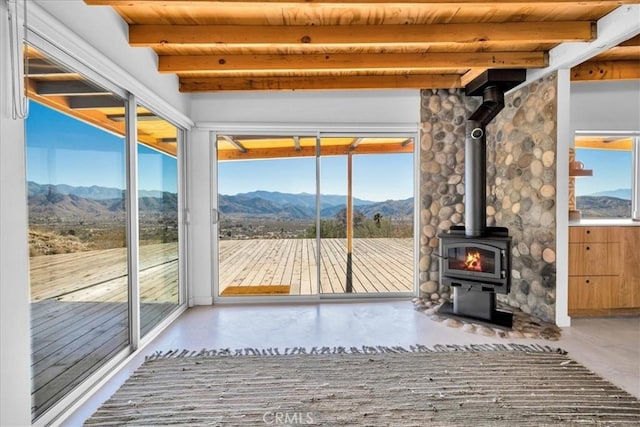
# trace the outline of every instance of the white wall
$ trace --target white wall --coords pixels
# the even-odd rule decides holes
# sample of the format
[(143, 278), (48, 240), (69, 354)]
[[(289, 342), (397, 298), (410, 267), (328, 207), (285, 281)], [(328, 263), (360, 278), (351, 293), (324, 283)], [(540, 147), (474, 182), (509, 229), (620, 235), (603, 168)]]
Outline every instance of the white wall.
[(217, 93), (192, 95), (191, 118), (196, 122), (295, 123), (368, 123), (372, 124), (381, 123), (419, 123), (420, 99), (418, 90), (380, 90), (376, 91), (326, 91), (322, 92), (312, 91), (260, 92)]
[(4, 3), (0, 3), (0, 195), (0, 426), (16, 426), (31, 424), (30, 340), (28, 251), (27, 246), (27, 217), (24, 142), (24, 120), (11, 120), (11, 96), (8, 45), (8, 26)]
[(640, 130), (640, 80), (630, 81), (584, 82), (571, 84), (571, 125), (572, 131), (579, 130)]
[(570, 69), (558, 69), (557, 74), (557, 136), (556, 173), (556, 293), (555, 320), (557, 325), (563, 327), (570, 326), (570, 318), (568, 314), (568, 216), (569, 205), (568, 200), (569, 176), (569, 147), (573, 145), (573, 140), (570, 122), (570, 115), (572, 111), (571, 96)]
[(211, 204), (210, 154), (209, 131), (196, 129), (190, 133), (187, 160), (187, 178), (189, 185), (188, 194), (190, 218), (188, 227), (189, 233), (189, 270), (188, 275), (189, 279), (189, 306), (198, 305), (209, 305), (213, 303), (212, 277), (212, 262), (214, 255), (212, 249), (211, 226)]

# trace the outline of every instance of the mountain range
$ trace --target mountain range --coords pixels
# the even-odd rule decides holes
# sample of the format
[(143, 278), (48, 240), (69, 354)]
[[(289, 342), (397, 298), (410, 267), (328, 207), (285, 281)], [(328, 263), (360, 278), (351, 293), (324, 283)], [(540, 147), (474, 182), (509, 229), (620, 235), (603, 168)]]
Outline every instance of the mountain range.
[[(80, 218), (113, 216), (124, 212), (124, 191), (120, 189), (97, 186), (86, 187), (61, 184), (56, 185), (28, 182), (29, 211), (32, 217), (39, 216), (47, 217), (53, 214), (59, 217), (73, 217)], [(233, 218), (268, 218), (313, 219), (316, 215), (316, 196), (308, 193), (297, 194), (263, 191), (256, 191), (232, 195), (219, 194), (219, 210), (223, 215)], [(354, 198), (354, 208), (371, 218), (378, 212), (385, 217), (402, 218), (410, 218), (413, 214), (413, 198), (402, 200), (390, 200), (378, 202)], [(154, 191), (140, 191), (139, 205), (141, 213), (163, 212), (168, 213), (177, 212), (177, 195), (173, 193)], [(321, 217), (326, 218), (334, 216), (346, 207), (346, 195), (321, 195)]]
[[(29, 213), (32, 220), (39, 216), (47, 218), (54, 215), (60, 218), (69, 218), (84, 219), (98, 217), (116, 218), (124, 213), (125, 209), (124, 191), (120, 189), (96, 186), (88, 187), (76, 187), (63, 184), (55, 185), (46, 184), (42, 185), (31, 181), (28, 184), (28, 195)], [(138, 201), (140, 212), (144, 214), (154, 214), (161, 213), (174, 216), (178, 208), (177, 195), (173, 193), (156, 191), (141, 191)]]
[[(264, 191), (256, 191), (247, 193), (241, 193), (234, 195), (219, 195), (219, 209), (222, 214), (234, 217), (271, 217), (298, 219), (313, 219), (316, 215), (316, 196), (308, 193), (300, 193), (296, 194)], [(413, 198), (402, 200), (390, 200), (378, 202), (355, 198), (353, 200), (354, 208), (368, 217), (373, 217), (377, 212), (387, 217), (401, 218), (410, 217), (413, 213)], [(320, 214), (322, 218), (333, 217), (346, 207), (346, 195), (328, 195), (322, 194), (320, 198), (321, 208)]]
[(603, 191), (589, 194), (588, 196), (600, 197), (603, 196), (608, 197), (612, 197), (627, 200), (632, 200), (632, 192), (631, 188), (622, 188), (620, 189)]
[[(87, 187), (85, 186), (72, 186), (64, 184), (39, 184), (29, 180), (28, 185), (28, 196), (52, 192), (64, 195), (71, 195), (93, 200), (103, 200), (124, 198), (124, 190), (110, 187), (94, 186)], [(139, 190), (140, 197), (163, 197), (163, 192), (156, 190)]]

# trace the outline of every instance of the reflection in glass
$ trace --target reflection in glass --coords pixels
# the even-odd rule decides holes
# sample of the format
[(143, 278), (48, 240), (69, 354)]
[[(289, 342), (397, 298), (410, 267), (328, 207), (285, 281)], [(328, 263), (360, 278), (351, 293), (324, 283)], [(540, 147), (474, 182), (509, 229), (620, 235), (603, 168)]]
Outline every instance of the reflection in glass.
[(145, 335), (179, 305), (179, 259), (178, 196), (177, 127), (139, 107), (138, 116), (138, 169), (139, 267), (141, 336)]
[(128, 319), (128, 275), (127, 266), (125, 193), (125, 139), (32, 101), (26, 125), (26, 145), (28, 192), (32, 355), (32, 415), (36, 418), (72, 390), (87, 377), (129, 344)]

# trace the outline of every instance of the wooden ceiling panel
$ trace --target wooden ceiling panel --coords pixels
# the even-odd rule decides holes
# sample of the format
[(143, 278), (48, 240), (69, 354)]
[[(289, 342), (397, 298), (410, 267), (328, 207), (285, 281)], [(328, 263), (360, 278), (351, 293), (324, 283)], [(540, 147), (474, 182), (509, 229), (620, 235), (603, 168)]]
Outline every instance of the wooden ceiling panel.
[[(525, 69), (547, 67), (549, 49), (568, 42), (588, 42), (597, 39), (595, 22), (621, 5), (640, 1), (566, 0), (531, 1), (527, 0), (457, 0), (128, 0), (84, 0), (88, 5), (111, 5), (129, 25), (129, 43), (134, 47), (154, 49), (159, 58), (159, 72), (177, 74), (180, 79), (180, 90), (186, 92), (230, 90), (300, 90), (461, 87), (483, 71), (492, 68), (514, 68)], [(613, 50), (598, 63), (634, 60), (638, 44)], [(596, 74), (629, 78), (630, 72), (617, 66), (616, 71)], [(594, 70), (575, 74), (592, 77)]]
[(153, 48), (159, 56), (173, 56), (186, 55), (190, 56), (205, 55), (257, 55), (262, 54), (285, 55), (292, 55), (316, 53), (323, 54), (352, 54), (423, 53), (430, 52), (434, 53), (463, 52), (524, 52), (547, 51), (559, 43), (547, 43), (525, 42), (515, 44), (511, 42), (478, 42), (474, 43), (441, 43), (437, 44), (423, 43), (396, 43), (362, 44), (319, 45), (305, 44), (277, 44), (267, 45), (255, 43), (251, 44), (218, 44), (214, 46), (174, 45), (166, 45)]
[(130, 24), (158, 24), (179, 25), (236, 24), (240, 22), (248, 25), (360, 25), (398, 24), (403, 25), (445, 23), (500, 22), (532, 21), (595, 20), (608, 13), (620, 5), (634, 1), (508, 1), (433, 1), (429, 0), (399, 1), (382, 0), (352, 1), (347, 0), (335, 1), (328, 0), (266, 1), (225, 0), (215, 1), (158, 1), (84, 0), (89, 5), (111, 5)]

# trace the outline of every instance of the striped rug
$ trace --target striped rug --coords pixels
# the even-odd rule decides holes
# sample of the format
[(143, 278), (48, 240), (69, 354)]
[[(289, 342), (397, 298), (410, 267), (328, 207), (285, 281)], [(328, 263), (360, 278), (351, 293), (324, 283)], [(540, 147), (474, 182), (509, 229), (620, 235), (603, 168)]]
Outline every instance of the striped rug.
[(510, 344), (495, 345), (390, 347), (261, 349), (174, 351), (153, 354), (85, 424), (94, 426), (121, 425), (190, 425), (250, 426), (273, 425), (374, 426), (475, 426), (640, 425), (640, 401), (572, 360), (562, 351), (545, 346)]

